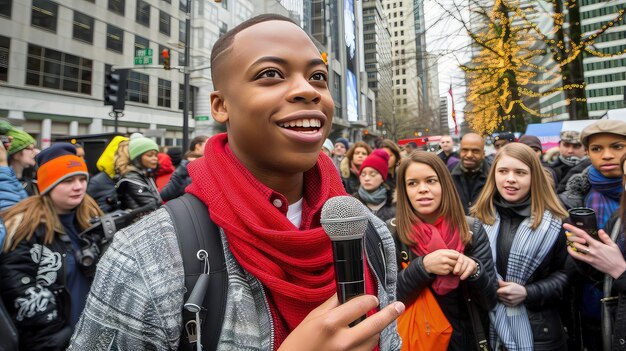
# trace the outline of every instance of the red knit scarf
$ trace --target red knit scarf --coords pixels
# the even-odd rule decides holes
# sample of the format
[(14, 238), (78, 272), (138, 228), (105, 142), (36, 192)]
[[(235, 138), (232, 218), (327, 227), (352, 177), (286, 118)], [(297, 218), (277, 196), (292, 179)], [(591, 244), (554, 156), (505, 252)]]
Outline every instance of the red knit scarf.
[[(443, 217), (439, 217), (434, 224), (430, 224), (420, 221), (413, 226), (413, 239), (416, 244), (411, 248), (418, 256), (424, 256), (437, 250), (442, 249), (450, 249), (463, 253), (464, 247), (460, 237), (458, 229), (451, 228), (448, 222), (443, 219)], [(438, 275), (432, 285), (433, 290), (439, 295), (445, 295), (458, 287), (460, 281), (459, 276), (450, 274), (445, 276)]]
[(321, 209), (326, 200), (332, 197), (346, 194), (332, 161), (327, 157), (319, 157), (315, 166), (304, 174), (302, 225), (300, 229), (295, 227), (281, 210), (274, 206), (271, 199), (279, 198), (287, 205), (286, 199), (259, 182), (241, 163), (230, 150), (226, 134), (219, 134), (208, 140), (204, 156), (190, 163), (188, 167), (192, 182), (186, 191), (198, 197), (208, 206), (211, 219), (224, 230), (230, 250), (240, 265), (248, 272), (260, 280), (271, 296), (275, 307), (289, 329), (293, 330), (309, 313), (333, 295), (336, 291), (334, 275), (332, 247), (330, 240), (319, 223)]

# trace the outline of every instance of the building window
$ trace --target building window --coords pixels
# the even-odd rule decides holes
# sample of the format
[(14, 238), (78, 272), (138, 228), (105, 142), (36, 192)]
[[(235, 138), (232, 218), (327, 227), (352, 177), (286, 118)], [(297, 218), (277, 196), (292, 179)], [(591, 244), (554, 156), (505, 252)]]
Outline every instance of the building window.
[[(194, 116), (194, 105), (195, 97), (197, 94), (199, 89), (197, 87), (191, 86), (190, 87), (190, 99), (189, 111), (191, 111), (191, 116)], [(179, 110), (183, 110), (184, 104), (184, 86), (183, 84), (179, 84), (179, 107), (178, 105)]]
[(8, 81), (9, 54), (10, 50), (10, 38), (8, 37), (0, 36), (0, 81)]
[(221, 6), (225, 9), (228, 9), (228, 0), (222, 0), (221, 2)]
[(149, 48), (149, 40), (140, 36), (136, 35), (135, 36), (134, 53), (136, 54), (138, 50), (144, 50), (148, 48)]
[(127, 100), (130, 101), (137, 102), (145, 104), (149, 103), (149, 75), (133, 71), (130, 71), (128, 78), (127, 95)]
[(58, 4), (48, 0), (33, 0), (32, 4), (31, 19), (31, 26), (37, 27), (55, 32), (56, 33), (58, 8)]
[(0, 0), (0, 16), (8, 17), (9, 18), (11, 17), (12, 5), (12, 0)]
[(150, 26), (150, 5), (146, 2), (142, 0), (138, 0), (137, 2), (136, 13), (136, 22), (140, 24), (144, 25), (148, 27)]
[(36, 86), (91, 95), (92, 71), (92, 60), (87, 59), (58, 51), (30, 44), (28, 48), (28, 53), (26, 77), (26, 84)]
[(74, 11), (73, 30), (73, 38), (79, 40), (89, 43), (93, 43), (94, 23), (94, 18), (81, 13)]
[(125, 12), (125, 0), (108, 0), (108, 8), (109, 10), (122, 16), (124, 16)]
[(171, 81), (159, 78), (158, 81), (158, 100), (157, 105), (163, 107), (167, 107), (167, 108), (171, 107)]
[(170, 31), (171, 17), (166, 13), (162, 11), (159, 11), (159, 32), (164, 34), (168, 36), (170, 36)]
[(181, 20), (179, 22), (179, 42), (185, 44), (186, 36), (186, 28), (185, 21)]
[(123, 34), (124, 36), (123, 30), (117, 27), (107, 24), (107, 49), (111, 50), (116, 52), (123, 53)]
[(179, 5), (180, 12), (181, 11), (186, 13), (187, 12), (188, 0), (180, 0)]

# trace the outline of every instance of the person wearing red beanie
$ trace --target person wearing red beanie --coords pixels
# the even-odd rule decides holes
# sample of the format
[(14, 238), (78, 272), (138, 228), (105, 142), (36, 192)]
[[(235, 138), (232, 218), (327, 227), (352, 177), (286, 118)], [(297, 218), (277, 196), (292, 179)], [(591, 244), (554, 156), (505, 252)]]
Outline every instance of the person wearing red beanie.
[(388, 176), (388, 170), (389, 154), (385, 151), (381, 149), (376, 149), (365, 159), (361, 165), (359, 172), (359, 177), (360, 185), (357, 192), (352, 195), (365, 204), (370, 211), (383, 221), (386, 221), (395, 217), (395, 205), (392, 192), (389, 186), (385, 182)]

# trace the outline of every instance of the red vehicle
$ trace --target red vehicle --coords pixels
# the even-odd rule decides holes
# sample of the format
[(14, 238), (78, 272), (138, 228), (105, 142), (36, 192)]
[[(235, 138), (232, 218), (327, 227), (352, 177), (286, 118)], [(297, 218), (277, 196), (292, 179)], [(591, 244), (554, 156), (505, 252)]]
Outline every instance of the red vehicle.
[(441, 139), (441, 136), (424, 136), (426, 137), (422, 137), (405, 139), (398, 140), (398, 145), (402, 146), (407, 144), (410, 142), (414, 142), (418, 147), (421, 146), (430, 145), (428, 144), (434, 143), (438, 144)]

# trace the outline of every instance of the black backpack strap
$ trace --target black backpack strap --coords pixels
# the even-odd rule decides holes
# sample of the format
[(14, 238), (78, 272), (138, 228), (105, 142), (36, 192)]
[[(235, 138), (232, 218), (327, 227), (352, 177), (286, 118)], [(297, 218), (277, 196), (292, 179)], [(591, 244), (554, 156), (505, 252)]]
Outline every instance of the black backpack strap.
[[(225, 311), (228, 280), (224, 254), (219, 228), (210, 218), (207, 206), (196, 197), (190, 194), (186, 194), (180, 197), (170, 201), (164, 206), (169, 213), (173, 221), (184, 266), (186, 292), (184, 298), (185, 303), (193, 289), (200, 274), (204, 272), (204, 261), (197, 258), (198, 251), (202, 249), (208, 253), (210, 269), (209, 274), (209, 284), (204, 299), (200, 314), (201, 324), (201, 340), (204, 351), (216, 350), (222, 327)], [(180, 339), (178, 350), (195, 350), (197, 338), (195, 314), (183, 309), (183, 332)]]

